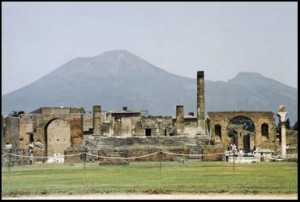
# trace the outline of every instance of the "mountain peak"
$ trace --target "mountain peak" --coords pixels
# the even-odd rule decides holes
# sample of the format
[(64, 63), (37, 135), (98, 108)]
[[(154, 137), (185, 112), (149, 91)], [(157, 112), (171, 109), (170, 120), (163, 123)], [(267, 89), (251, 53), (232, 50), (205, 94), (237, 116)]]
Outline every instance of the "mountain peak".
[(238, 77), (242, 78), (252, 76), (250, 77), (264, 78), (264, 76), (262, 74), (253, 72), (239, 72), (236, 77)]
[(105, 72), (105, 78), (109, 75), (117, 76), (118, 75), (126, 76), (131, 76), (136, 73), (134, 72), (139, 72), (139, 74), (151, 74), (149, 75), (156, 74), (158, 70), (160, 72), (164, 72), (164, 70), (158, 68), (143, 59), (127, 50), (119, 49), (108, 51), (91, 58), (92, 60), (93, 61), (88, 64), (92, 65), (94, 70), (98, 70), (98, 72), (101, 68), (102, 76), (104, 76), (102, 72)]
[(250, 72), (241, 72), (239, 73), (238, 73), (236, 77), (233, 78), (228, 81), (230, 83), (237, 83), (241, 84), (242, 83), (247, 84), (255, 82), (258, 82), (262, 80), (270, 80), (266, 78), (262, 75), (258, 73)]
[(108, 55), (114, 56), (125, 55), (130, 56), (128, 55), (135, 56), (134, 54), (126, 50), (120, 49), (117, 49), (113, 50), (107, 51), (96, 56), (94, 57), (98, 58), (96, 57), (110, 56)]

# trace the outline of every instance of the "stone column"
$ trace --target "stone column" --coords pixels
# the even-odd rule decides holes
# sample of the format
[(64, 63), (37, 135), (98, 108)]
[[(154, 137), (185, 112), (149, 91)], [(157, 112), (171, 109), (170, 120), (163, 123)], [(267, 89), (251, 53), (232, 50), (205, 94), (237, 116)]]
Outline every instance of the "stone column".
[(282, 158), (286, 158), (286, 125), (285, 127), (286, 122), (286, 118), (287, 112), (285, 112), (285, 107), (282, 105), (279, 106), (279, 111), (277, 115), (279, 116), (281, 129), (281, 142), (280, 157)]
[(101, 135), (101, 106), (93, 106), (93, 134), (96, 135)]
[(184, 134), (184, 113), (183, 106), (179, 105), (177, 106), (176, 107), (176, 126), (177, 134)]
[(205, 108), (204, 110), (205, 105), (205, 101), (204, 86), (204, 71), (198, 71), (197, 74), (197, 134), (201, 135), (205, 135), (206, 134), (205, 131)]

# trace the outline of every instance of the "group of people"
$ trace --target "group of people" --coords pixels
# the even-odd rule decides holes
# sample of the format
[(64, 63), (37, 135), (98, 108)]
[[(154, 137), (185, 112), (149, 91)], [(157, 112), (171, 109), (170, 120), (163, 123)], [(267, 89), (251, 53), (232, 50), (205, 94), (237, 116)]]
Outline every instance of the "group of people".
[[(228, 151), (230, 151), (234, 153), (235, 154), (237, 154), (237, 149), (235, 144), (234, 143), (230, 143), (230, 145), (228, 147)], [(243, 156), (243, 149), (241, 148), (239, 148), (239, 153), (238, 151), (239, 156)], [(252, 154), (254, 154), (255, 151), (256, 153), (256, 147), (255, 144), (252, 150)]]
[(236, 153), (237, 149), (236, 150), (236, 145), (234, 143), (230, 143), (230, 145), (228, 147), (228, 151), (233, 151), (231, 152)]

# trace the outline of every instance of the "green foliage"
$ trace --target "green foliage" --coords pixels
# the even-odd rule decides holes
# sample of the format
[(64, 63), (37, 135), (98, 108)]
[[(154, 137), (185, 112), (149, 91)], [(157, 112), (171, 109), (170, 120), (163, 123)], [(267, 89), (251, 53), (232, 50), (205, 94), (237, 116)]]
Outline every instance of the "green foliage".
[(9, 116), (14, 117), (18, 117), (19, 115), (17, 111), (12, 111), (9, 115)]
[(23, 111), (14, 111), (16, 110), (12, 111), (9, 115), (9, 116), (14, 117), (19, 117), (19, 115), (24, 114), (26, 113)]
[(77, 112), (83, 114), (85, 114), (86, 113), (84, 108), (83, 107), (79, 107), (78, 109), (77, 107)]

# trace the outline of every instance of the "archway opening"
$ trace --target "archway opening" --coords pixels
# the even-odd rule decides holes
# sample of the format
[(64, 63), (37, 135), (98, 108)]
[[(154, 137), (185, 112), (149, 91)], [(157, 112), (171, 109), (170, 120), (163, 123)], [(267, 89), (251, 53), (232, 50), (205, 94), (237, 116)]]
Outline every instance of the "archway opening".
[(245, 152), (250, 152), (252, 147), (254, 146), (254, 139), (253, 135), (255, 132), (255, 127), (253, 121), (247, 117), (241, 116), (237, 116), (230, 120), (230, 121), (227, 127), (227, 134), (230, 139), (231, 139), (231, 143), (235, 144), (237, 149), (241, 149)]
[(63, 155), (65, 150), (71, 146), (70, 128), (69, 124), (65, 121), (61, 119), (54, 119), (49, 122), (46, 126), (45, 131), (45, 140), (46, 146), (45, 150), (46, 156)]

